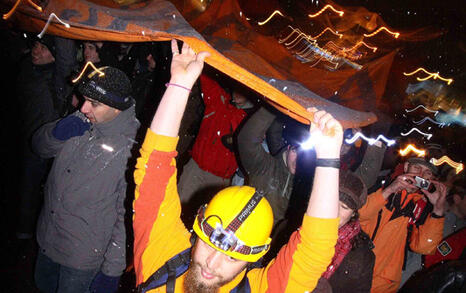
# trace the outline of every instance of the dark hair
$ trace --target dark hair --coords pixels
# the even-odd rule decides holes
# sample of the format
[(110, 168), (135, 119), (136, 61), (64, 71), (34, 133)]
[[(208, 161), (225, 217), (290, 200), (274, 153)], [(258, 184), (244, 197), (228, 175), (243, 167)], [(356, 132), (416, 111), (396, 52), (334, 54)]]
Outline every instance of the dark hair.
[(339, 200), (341, 201), (351, 209), (354, 211), (356, 211), (362, 207), (365, 203), (367, 199), (367, 189), (364, 183), (359, 176), (349, 171), (345, 170), (340, 170), (339, 179)]

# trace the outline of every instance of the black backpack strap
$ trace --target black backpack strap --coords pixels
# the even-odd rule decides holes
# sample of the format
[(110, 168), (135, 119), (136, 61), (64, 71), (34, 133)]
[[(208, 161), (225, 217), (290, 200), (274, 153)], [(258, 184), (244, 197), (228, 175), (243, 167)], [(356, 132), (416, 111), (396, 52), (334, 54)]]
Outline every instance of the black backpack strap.
[(143, 283), (138, 286), (138, 292), (142, 293), (159, 287), (165, 284), (169, 293), (174, 292), (176, 280), (177, 278), (187, 271), (190, 263), (191, 253), (191, 247), (187, 249), (176, 255), (169, 260), (161, 267), (155, 272)]
[(234, 289), (229, 292), (231, 293), (250, 293), (251, 291), (251, 290), (248, 278), (246, 274), (243, 279), (241, 281)]

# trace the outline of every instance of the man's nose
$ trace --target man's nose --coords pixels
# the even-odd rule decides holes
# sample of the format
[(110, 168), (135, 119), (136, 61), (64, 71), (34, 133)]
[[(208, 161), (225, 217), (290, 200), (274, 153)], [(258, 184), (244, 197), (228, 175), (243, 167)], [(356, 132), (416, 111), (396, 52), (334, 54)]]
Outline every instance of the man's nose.
[(207, 267), (211, 270), (215, 270), (220, 266), (222, 258), (222, 253), (216, 250), (215, 250), (211, 252), (210, 253), (207, 257), (206, 262)]
[(89, 113), (91, 106), (90, 102), (88, 101), (84, 101), (83, 105), (82, 106), (80, 111), (85, 114), (88, 113)]

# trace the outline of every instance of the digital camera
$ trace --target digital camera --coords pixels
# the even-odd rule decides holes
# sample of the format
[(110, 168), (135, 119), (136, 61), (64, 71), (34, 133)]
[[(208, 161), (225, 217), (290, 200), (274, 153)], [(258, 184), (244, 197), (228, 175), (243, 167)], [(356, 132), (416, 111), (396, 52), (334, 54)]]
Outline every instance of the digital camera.
[(420, 189), (429, 190), (431, 185), (430, 181), (418, 176), (415, 176), (415, 181), (414, 185), (420, 188)]

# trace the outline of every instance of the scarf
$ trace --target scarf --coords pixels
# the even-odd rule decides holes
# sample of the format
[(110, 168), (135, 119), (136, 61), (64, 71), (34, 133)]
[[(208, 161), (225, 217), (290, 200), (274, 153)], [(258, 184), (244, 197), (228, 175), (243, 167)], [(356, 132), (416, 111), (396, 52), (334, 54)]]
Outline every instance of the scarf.
[(326, 271), (321, 275), (328, 280), (338, 268), (347, 254), (351, 251), (352, 247), (351, 240), (360, 232), (361, 228), (359, 221), (360, 220), (356, 220), (348, 223), (339, 229), (338, 234), (338, 238), (337, 243), (335, 247), (335, 253), (331, 263), (328, 267)]

